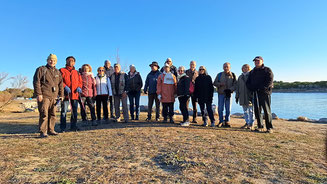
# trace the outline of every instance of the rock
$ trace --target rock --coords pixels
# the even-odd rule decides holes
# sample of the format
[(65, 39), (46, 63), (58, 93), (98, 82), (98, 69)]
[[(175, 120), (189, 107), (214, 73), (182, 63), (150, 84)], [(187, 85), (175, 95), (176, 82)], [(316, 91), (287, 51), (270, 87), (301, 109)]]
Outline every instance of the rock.
[(327, 118), (320, 118), (318, 122), (323, 123), (327, 123)]
[(218, 109), (216, 105), (214, 103), (212, 106), (212, 110), (214, 115), (218, 115)]
[(235, 113), (231, 115), (233, 116), (231, 117), (243, 118), (244, 116), (244, 114), (242, 113)]
[(175, 109), (174, 114), (179, 115), (182, 113), (178, 110), (176, 110)]
[(309, 119), (307, 117), (301, 116), (297, 118), (297, 121), (308, 121)]
[(272, 118), (275, 119), (279, 119), (277, 115), (274, 113), (272, 113)]

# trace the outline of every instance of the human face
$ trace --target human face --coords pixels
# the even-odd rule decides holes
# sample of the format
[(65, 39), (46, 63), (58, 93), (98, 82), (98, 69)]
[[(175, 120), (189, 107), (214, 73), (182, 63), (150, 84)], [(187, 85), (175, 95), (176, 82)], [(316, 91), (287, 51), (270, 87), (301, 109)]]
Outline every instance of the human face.
[(152, 65), (151, 68), (152, 71), (157, 71), (158, 69), (158, 67), (154, 65)]
[(230, 72), (230, 68), (231, 68), (229, 64), (224, 64), (223, 67), (223, 69), (225, 73), (229, 73)]
[(204, 74), (205, 72), (206, 71), (202, 68), (200, 68), (199, 71), (200, 74)]
[(196, 66), (196, 64), (193, 60), (191, 63), (190, 61), (190, 68), (192, 71), (195, 70)]
[(170, 72), (170, 67), (164, 67), (164, 71), (167, 73)]
[(130, 67), (130, 72), (133, 73), (136, 71), (135, 67)]
[(106, 60), (105, 65), (108, 69), (111, 65), (112, 64), (108, 61), (107, 62)]
[(84, 72), (90, 72), (90, 68), (88, 66), (84, 66), (83, 71)]
[(259, 59), (257, 59), (254, 61), (255, 65), (256, 68), (260, 68), (263, 64), (263, 60)]
[(98, 68), (98, 74), (103, 75), (104, 75), (105, 69), (104, 68), (100, 68), (99, 70)]
[(72, 58), (70, 58), (66, 60), (67, 65), (71, 67), (73, 67), (75, 64), (75, 60)]
[(120, 67), (118, 66), (116, 66), (114, 67), (115, 73), (119, 73), (120, 71)]
[(166, 63), (169, 64), (170, 67), (172, 65), (172, 61), (170, 60), (166, 60)]
[(47, 62), (48, 65), (52, 67), (56, 67), (55, 66), (57, 62), (57, 60), (55, 59), (48, 59)]
[(245, 73), (249, 71), (249, 67), (247, 66), (243, 66), (242, 68), (242, 72)]
[(185, 72), (183, 68), (179, 68), (178, 70), (178, 74), (181, 75)]

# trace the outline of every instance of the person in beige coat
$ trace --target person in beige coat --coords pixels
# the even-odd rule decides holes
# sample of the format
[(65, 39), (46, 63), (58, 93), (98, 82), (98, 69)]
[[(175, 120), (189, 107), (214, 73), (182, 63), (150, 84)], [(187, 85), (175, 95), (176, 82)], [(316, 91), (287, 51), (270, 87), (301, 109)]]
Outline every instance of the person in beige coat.
[[(235, 91), (236, 87), (236, 83), (237, 79), (234, 73), (230, 71), (231, 67), (230, 63), (226, 62), (225, 64), (224, 62), (223, 69), (224, 71), (217, 74), (216, 79), (215, 77), (214, 85), (217, 89), (218, 95), (218, 104), (219, 122), (218, 126), (222, 125), (225, 127), (230, 127), (230, 122), (229, 124), (230, 118), (230, 114), (232, 102), (232, 98), (231, 98), (233, 91)], [(225, 118), (224, 120), (223, 112), (225, 106), (226, 112)]]
[(251, 68), (248, 64), (244, 64), (242, 67), (242, 73), (238, 78), (236, 88), (236, 95), (235, 97), (236, 103), (240, 103), (238, 104), (243, 107), (244, 117), (246, 123), (242, 128), (250, 129), (253, 130), (254, 117), (252, 101), (253, 96), (250, 90), (247, 88), (246, 83), (246, 82), (248, 78), (250, 70), (251, 72)]

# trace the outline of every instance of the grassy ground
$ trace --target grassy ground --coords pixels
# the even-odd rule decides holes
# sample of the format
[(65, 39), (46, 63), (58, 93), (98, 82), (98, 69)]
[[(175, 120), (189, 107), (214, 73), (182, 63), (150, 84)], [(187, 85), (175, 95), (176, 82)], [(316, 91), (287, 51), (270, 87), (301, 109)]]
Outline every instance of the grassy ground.
[[(201, 123), (188, 127), (181, 127), (177, 124), (159, 123), (148, 123), (143, 121), (126, 123), (110, 123), (102, 124), (96, 127), (82, 127), (83, 131), (75, 132), (67, 132), (55, 137), (43, 139), (38, 139), (37, 129), (38, 113), (8, 113), (0, 113), (0, 183), (327, 183), (327, 165), (324, 151), (327, 125), (302, 122), (274, 121), (275, 133), (271, 134), (251, 132), (238, 128), (243, 125), (243, 119), (232, 119), (232, 128), (220, 128), (200, 127)], [(145, 114), (141, 113), (141, 120), (145, 120)], [(178, 116), (177, 120), (182, 117)]]

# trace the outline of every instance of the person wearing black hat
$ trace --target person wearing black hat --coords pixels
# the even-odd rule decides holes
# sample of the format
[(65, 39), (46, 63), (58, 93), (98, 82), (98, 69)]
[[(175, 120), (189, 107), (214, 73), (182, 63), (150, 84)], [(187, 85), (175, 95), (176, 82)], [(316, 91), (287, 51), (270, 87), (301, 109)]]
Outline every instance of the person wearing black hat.
[(157, 80), (159, 76), (161, 73), (158, 69), (160, 68), (157, 62), (155, 61), (153, 61), (149, 66), (151, 67), (151, 71), (149, 73), (146, 78), (144, 89), (144, 93), (147, 94), (148, 94), (148, 116), (146, 120), (147, 121), (151, 121), (152, 107), (155, 100), (156, 112), (156, 121), (160, 121), (159, 120), (160, 102), (157, 95), (156, 90), (157, 92)]
[(258, 126), (257, 132), (258, 131), (263, 131), (263, 122), (261, 112), (263, 108), (265, 118), (266, 128), (268, 133), (272, 133), (273, 131), (272, 119), (271, 108), (271, 96), (273, 85), (273, 78), (274, 76), (272, 70), (268, 67), (264, 66), (263, 62), (264, 62), (263, 58), (260, 56), (256, 56), (253, 60), (255, 64), (255, 68), (249, 73), (249, 75), (248, 79), (246, 83), (247, 87), (253, 92), (254, 100), (254, 106), (255, 116), (257, 120)]

